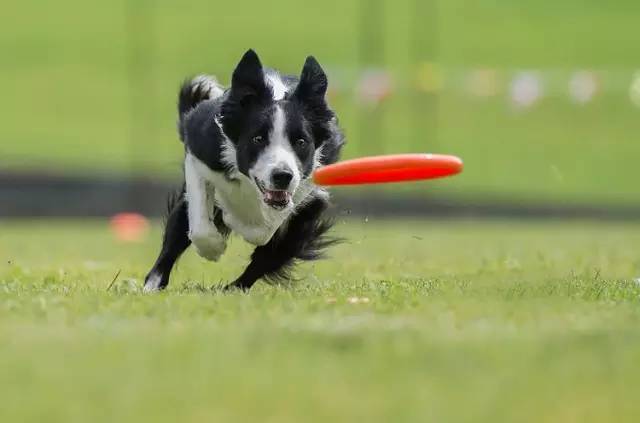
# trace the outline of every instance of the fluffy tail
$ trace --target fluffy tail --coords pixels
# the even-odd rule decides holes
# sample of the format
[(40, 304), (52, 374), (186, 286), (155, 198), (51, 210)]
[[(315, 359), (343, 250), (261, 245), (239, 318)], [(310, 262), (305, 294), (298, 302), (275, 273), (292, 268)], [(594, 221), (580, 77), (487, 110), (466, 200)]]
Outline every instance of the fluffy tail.
[(178, 100), (178, 110), (180, 118), (194, 108), (201, 102), (210, 99), (214, 99), (220, 96), (224, 93), (224, 90), (214, 77), (202, 75), (189, 80), (186, 80), (181, 87)]
[(178, 98), (178, 111), (179, 115), (178, 124), (178, 131), (180, 135), (180, 139), (184, 142), (184, 117), (200, 103), (206, 100), (217, 98), (224, 94), (224, 90), (214, 77), (202, 75), (186, 81), (181, 86)]

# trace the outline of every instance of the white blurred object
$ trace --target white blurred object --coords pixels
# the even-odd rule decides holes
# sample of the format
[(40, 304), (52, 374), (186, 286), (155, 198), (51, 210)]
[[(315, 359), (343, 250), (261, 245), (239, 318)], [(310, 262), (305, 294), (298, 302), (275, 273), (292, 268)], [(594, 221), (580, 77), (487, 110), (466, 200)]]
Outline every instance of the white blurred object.
[(358, 83), (356, 92), (358, 100), (365, 104), (375, 106), (379, 104), (393, 94), (394, 89), (391, 75), (386, 71), (379, 69), (367, 69), (364, 72)]
[(597, 76), (593, 72), (584, 70), (576, 72), (572, 75), (569, 81), (569, 93), (572, 100), (578, 104), (586, 104), (592, 101), (599, 89), (599, 82)]
[(510, 87), (510, 97), (514, 106), (522, 109), (531, 107), (538, 101), (539, 101), (543, 94), (543, 84), (539, 75), (538, 72), (528, 71), (517, 74), (512, 81)]
[(640, 107), (640, 71), (637, 71), (633, 76), (632, 81), (629, 92), (630, 98), (632, 102), (635, 106)]
[(466, 77), (466, 89), (471, 95), (479, 97), (492, 97), (497, 95), (499, 91), (499, 86), (497, 72), (493, 69), (475, 69), (468, 73)]

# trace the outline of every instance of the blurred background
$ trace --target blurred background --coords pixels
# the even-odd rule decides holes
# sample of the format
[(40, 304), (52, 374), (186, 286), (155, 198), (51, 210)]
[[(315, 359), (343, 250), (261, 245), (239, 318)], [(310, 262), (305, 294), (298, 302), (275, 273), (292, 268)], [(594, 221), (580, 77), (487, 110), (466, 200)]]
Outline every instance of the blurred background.
[(0, 112), (0, 216), (107, 215), (127, 210), (160, 215), (166, 191), (180, 182), (182, 149), (175, 132), (177, 87), (184, 78), (201, 73), (212, 74), (227, 85), (234, 66), (247, 48), (255, 48), (266, 65), (297, 75), (306, 56), (313, 53), (328, 72), (330, 83), (329, 99), (348, 135), (344, 158), (373, 154), (419, 152), (455, 154), (465, 159), (465, 173), (450, 180), (359, 189), (335, 190), (343, 209), (365, 212), (467, 214), (552, 214), (639, 217), (640, 97), (640, 54), (637, 43), (640, 2), (629, 0), (606, 2), (591, 0), (482, 0), (330, 0), (309, 3), (290, 0), (240, 2), (127, 0), (108, 2), (22, 0), (4, 8), (1, 19)]

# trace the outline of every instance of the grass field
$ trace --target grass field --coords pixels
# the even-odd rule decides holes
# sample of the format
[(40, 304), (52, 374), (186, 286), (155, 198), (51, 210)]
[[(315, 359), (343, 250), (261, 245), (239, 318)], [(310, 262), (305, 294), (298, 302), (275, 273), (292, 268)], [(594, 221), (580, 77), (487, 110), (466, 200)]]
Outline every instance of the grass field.
[[(6, 59), (0, 68), (1, 113), (4, 118), (0, 131), (0, 168), (51, 168), (67, 172), (129, 172), (173, 176), (178, 175), (181, 147), (175, 136), (175, 101), (177, 85), (185, 76), (209, 71), (227, 83), (233, 67), (246, 47), (256, 47), (267, 64), (297, 74), (306, 55), (315, 54), (344, 92), (332, 100), (348, 133), (347, 157), (376, 153), (427, 151), (457, 154), (466, 160), (466, 175), (447, 184), (447, 189), (465, 194), (487, 193), (572, 202), (638, 202), (636, 182), (640, 176), (635, 161), (640, 154), (638, 109), (629, 104), (628, 87), (638, 63), (635, 43), (640, 2), (628, 0), (605, 3), (593, 0), (487, 1), (450, 0), (433, 2), (434, 8), (417, 18), (410, 0), (385, 1), (380, 64), (393, 72), (399, 92), (384, 108), (385, 117), (364, 114), (352, 97), (360, 62), (360, 1), (329, 0), (308, 5), (292, 0), (214, 4), (209, 1), (131, 1), (96, 4), (75, 0), (62, 0), (54, 3), (26, 0), (7, 6), (0, 29), (0, 46)], [(412, 43), (408, 23), (412, 17), (421, 21), (419, 38), (426, 58), (436, 60), (443, 68), (446, 88), (438, 94), (438, 107), (416, 107), (409, 93), (416, 71), (409, 54)], [(510, 78), (519, 67), (557, 70), (565, 76), (554, 82), (553, 91), (528, 113), (517, 113), (510, 109), (506, 93)], [(602, 80), (604, 94), (585, 107), (572, 105), (565, 93), (570, 72), (583, 68), (619, 72), (619, 81)], [(499, 70), (501, 90), (498, 96), (486, 101), (459, 95), (463, 81), (454, 81), (449, 70), (491, 67)], [(365, 128), (381, 119), (378, 143), (368, 138)], [(137, 90), (130, 91), (131, 65), (145, 62), (148, 66), (134, 69)]]
[[(0, 421), (272, 421), (325, 421), (568, 422), (637, 421), (640, 414), (637, 395), (640, 385), (640, 238), (640, 225), (577, 223), (455, 222), (390, 222), (372, 220), (339, 222), (337, 230), (351, 241), (333, 250), (333, 259), (301, 267), (300, 281), (290, 288), (259, 286), (249, 294), (222, 294), (205, 288), (236, 276), (245, 262), (247, 247), (236, 239), (221, 264), (205, 264), (190, 251), (181, 262), (169, 291), (158, 295), (141, 295), (140, 282), (155, 254), (159, 236), (156, 228), (144, 244), (124, 245), (114, 242), (104, 222), (3, 222), (0, 227)], [(106, 291), (117, 271), (122, 271), (110, 290)]]

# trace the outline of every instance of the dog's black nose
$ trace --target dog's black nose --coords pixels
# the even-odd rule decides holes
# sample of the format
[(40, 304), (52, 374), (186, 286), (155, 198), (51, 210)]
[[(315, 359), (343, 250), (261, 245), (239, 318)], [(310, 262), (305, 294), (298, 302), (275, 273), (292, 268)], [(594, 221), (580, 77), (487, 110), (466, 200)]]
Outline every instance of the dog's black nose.
[(284, 190), (288, 188), (290, 183), (293, 178), (293, 174), (287, 170), (277, 170), (272, 173), (272, 182), (275, 189)]

